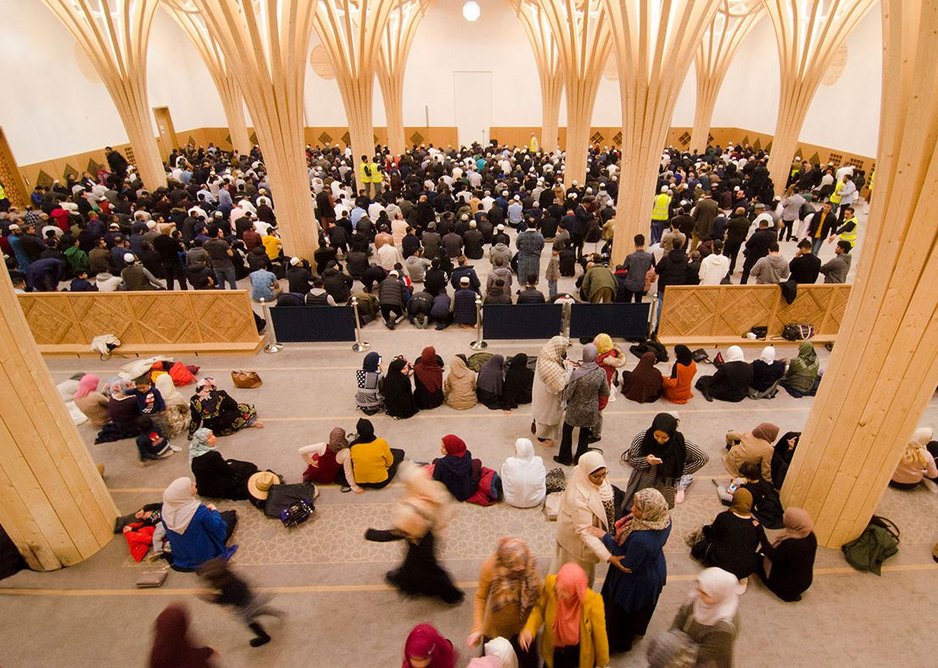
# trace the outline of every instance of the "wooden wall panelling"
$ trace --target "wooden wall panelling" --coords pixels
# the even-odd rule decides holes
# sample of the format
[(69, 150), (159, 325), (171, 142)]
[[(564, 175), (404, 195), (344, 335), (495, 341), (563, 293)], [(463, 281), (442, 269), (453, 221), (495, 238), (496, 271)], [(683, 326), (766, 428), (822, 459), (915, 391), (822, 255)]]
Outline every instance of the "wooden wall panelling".
[(5, 135), (2, 128), (0, 128), (0, 181), (3, 182), (7, 197), (12, 205), (22, 210), (30, 200), (21, 172), (10, 149)]

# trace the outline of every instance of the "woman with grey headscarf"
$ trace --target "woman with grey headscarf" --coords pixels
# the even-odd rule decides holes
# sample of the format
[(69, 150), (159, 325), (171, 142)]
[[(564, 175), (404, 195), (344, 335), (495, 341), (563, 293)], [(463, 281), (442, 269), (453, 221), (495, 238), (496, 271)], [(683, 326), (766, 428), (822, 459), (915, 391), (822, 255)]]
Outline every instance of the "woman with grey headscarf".
[[(567, 466), (575, 464), (583, 454), (589, 450), (588, 446), (592, 435), (592, 428), (598, 425), (600, 420), (600, 398), (609, 396), (609, 387), (606, 374), (596, 363), (598, 352), (593, 343), (583, 347), (582, 360), (573, 370), (563, 394), (566, 405), (559, 455), (554, 457), (555, 461)], [(574, 428), (579, 428), (576, 456), (572, 455), (572, 436)]]

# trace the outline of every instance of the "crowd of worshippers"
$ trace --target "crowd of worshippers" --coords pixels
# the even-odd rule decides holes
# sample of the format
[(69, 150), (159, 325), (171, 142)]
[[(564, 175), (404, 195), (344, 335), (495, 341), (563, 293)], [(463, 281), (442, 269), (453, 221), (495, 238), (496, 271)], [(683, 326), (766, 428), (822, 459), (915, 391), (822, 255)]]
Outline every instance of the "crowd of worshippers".
[[(107, 162), (94, 174), (70, 175), (65, 182), (36, 187), (24, 212), (4, 202), (0, 216), (0, 244), (18, 291), (89, 291), (236, 288), (236, 281), (250, 276), (253, 298), (272, 302), (283, 291), (279, 280), (291, 277), (283, 304), (347, 304), (354, 281), (361, 281), (364, 300), (391, 327), (406, 315), (420, 325), (475, 322), (474, 293), (489, 303), (535, 303), (558, 298), (558, 280), (581, 269), (575, 298), (596, 302), (640, 300), (657, 281), (659, 297), (667, 285), (729, 283), (741, 249), (744, 257), (741, 281), (814, 283), (822, 273), (826, 282), (844, 282), (859, 229), (853, 205), (866, 179), (861, 169), (804, 164), (794, 169), (784, 198), (774, 198), (766, 167), (767, 155), (748, 147), (711, 148), (701, 155), (667, 150), (663, 155), (649, 233), (635, 238), (636, 250), (626, 258), (611, 258), (620, 151), (591, 146), (587, 175), (563, 188), (563, 154), (493, 144), (457, 150), (420, 146), (394, 157), (386, 147), (370, 159), (363, 155), (355, 172), (350, 149), (307, 147), (310, 190), (320, 231), (320, 247), (311, 261), (284, 255), (273, 202), (260, 148), (243, 155), (207, 148), (174, 150), (166, 164), (169, 187), (148, 190), (120, 152), (107, 149)], [(492, 266), (484, 291), (469, 262), (487, 257)], [(778, 244), (785, 236), (798, 242), (798, 256), (789, 263), (779, 256)], [(825, 240), (836, 244), (835, 257), (822, 266), (816, 255)], [(544, 275), (548, 294), (538, 289), (545, 241), (552, 244)], [(588, 255), (584, 247), (593, 241), (595, 253)], [(518, 232), (513, 245), (508, 230)]]

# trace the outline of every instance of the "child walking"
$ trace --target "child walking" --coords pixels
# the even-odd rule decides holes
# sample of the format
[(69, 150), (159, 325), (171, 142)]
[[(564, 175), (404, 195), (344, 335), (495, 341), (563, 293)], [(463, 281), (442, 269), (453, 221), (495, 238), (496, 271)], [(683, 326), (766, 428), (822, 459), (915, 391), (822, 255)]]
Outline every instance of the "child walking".
[(260, 616), (265, 615), (280, 617), (284, 614), (281, 610), (267, 605), (272, 597), (268, 596), (259, 596), (252, 591), (249, 584), (231, 571), (226, 559), (219, 557), (204, 563), (197, 571), (198, 575), (206, 580), (217, 591), (201, 596), (206, 600), (215, 604), (233, 606), (255, 635), (250, 641), (251, 647), (259, 647), (269, 642), (271, 638), (262, 625), (257, 621)]

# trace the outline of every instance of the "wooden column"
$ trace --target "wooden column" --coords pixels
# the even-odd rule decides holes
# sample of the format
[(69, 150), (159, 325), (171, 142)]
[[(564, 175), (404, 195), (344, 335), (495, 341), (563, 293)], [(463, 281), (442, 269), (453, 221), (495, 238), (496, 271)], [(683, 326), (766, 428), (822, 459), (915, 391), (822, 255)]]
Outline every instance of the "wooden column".
[(540, 8), (550, 28), (554, 43), (559, 53), (566, 93), (567, 127), (565, 154), (564, 182), (567, 187), (574, 181), (582, 183), (587, 172), (587, 163), (593, 110), (601, 76), (610, 52), (611, 46), (609, 26), (605, 16), (602, 0), (533, 0)]
[(540, 83), (542, 111), (542, 129), (539, 145), (544, 152), (552, 152), (559, 147), (558, 130), (560, 105), (564, 81), (559, 52), (551, 30), (550, 23), (540, 5), (534, 0), (510, 0), (528, 38), (535, 56)]
[(75, 564), (93, 555), (113, 538), (113, 528), (117, 510), (89, 453), (58, 393), (37, 348), (18, 303), (6, 271), (0, 270), (0, 402), (0, 522), (32, 570), (48, 571)]
[(92, 62), (114, 103), (121, 118), (134, 154), (133, 161), (145, 186), (151, 189), (166, 185), (166, 177), (154, 134), (146, 82), (148, 40), (153, 17), (160, 0), (43, 0), (66, 27)]
[(377, 70), (378, 80), (384, 102), (388, 135), (388, 144), (393, 155), (400, 155), (406, 150), (406, 142), (403, 118), (403, 84), (410, 47), (418, 25), (432, 0), (398, 0), (394, 5), (388, 19), (378, 53)]
[(389, 16), (393, 7), (399, 0), (317, 0), (314, 10), (314, 25), (321, 42), (330, 58), (346, 111), (353, 157), (353, 164), (356, 169), (362, 155), (373, 157), (375, 147), (372, 111), (373, 97), (373, 87), (379, 50)]
[(712, 117), (716, 101), (727, 71), (740, 45), (752, 29), (762, 19), (764, 6), (762, 0), (746, 0), (742, 3), (722, 0), (697, 48), (695, 60), (696, 76), (696, 103), (690, 150), (702, 154), (707, 147)]
[(244, 115), (243, 98), (236, 79), (228, 69), (224, 54), (217, 41), (209, 31), (202, 16), (192, 0), (164, 0), (162, 6), (183, 30), (198, 50), (214, 82), (222, 104), (228, 126), (232, 148), (242, 154), (248, 154), (252, 147)]
[(313, 6), (306, 0), (192, 0), (201, 13), (206, 25), (222, 50), (230, 73), (234, 76), (241, 91), (251, 91), (244, 99), (252, 118), (268, 173), (285, 253), (312, 260), (319, 243), (307, 173), (304, 130), (304, 92), (307, 52), (312, 25)]
[(659, 164), (679, 91), (694, 56), (696, 47), (720, 4), (719, 0), (699, 0), (663, 3), (659, 0), (603, 0), (617, 56), (623, 121), (622, 136), (622, 160), (612, 261), (619, 264), (631, 248), (634, 235), (640, 232), (648, 238), (652, 206)]
[(780, 91), (777, 123), (768, 164), (768, 169), (777, 194), (784, 191), (801, 129), (815, 93), (836, 52), (876, 0), (829, 0), (825, 2), (806, 2), (802, 0), (765, 0), (766, 9), (775, 29), (780, 65)]
[(871, 207), (861, 261), (838, 339), (782, 491), (783, 504), (804, 507), (813, 517), (820, 544), (835, 548), (856, 537), (865, 528), (938, 382), (938, 226), (938, 204), (931, 190), (938, 175), (938, 79), (938, 5), (930, 0), (885, 0), (884, 5), (884, 62), (876, 196)]

